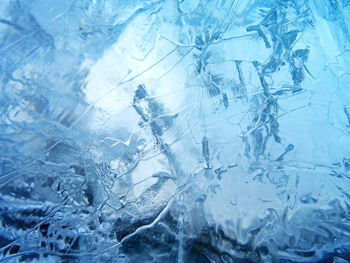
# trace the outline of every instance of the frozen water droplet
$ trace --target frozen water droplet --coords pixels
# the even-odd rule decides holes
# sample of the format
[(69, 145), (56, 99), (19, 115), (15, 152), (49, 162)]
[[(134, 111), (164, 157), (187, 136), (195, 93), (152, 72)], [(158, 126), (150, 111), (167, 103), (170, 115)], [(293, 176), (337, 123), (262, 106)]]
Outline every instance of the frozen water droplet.
[(121, 205), (124, 206), (125, 206), (126, 202), (126, 196), (121, 196), (119, 199)]

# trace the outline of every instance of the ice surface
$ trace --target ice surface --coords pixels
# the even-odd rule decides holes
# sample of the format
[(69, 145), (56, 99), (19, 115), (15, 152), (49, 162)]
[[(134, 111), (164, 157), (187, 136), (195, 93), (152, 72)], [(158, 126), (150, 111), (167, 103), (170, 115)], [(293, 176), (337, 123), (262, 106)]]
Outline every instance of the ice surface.
[(3, 0), (0, 7), (0, 141), (0, 262), (314, 262), (350, 262), (350, 2), (346, 0), (214, 0), (210, 1), (190, 0), (59, 0)]

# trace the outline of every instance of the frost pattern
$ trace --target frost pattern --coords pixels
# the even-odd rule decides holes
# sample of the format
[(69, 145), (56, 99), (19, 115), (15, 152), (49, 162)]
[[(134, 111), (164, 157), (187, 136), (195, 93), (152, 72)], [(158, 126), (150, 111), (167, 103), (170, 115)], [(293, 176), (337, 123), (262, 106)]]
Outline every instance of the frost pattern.
[(230, 0), (135, 0), (131, 1), (69, 0), (3, 0), (0, 9), (0, 126), (0, 261), (9, 262), (321, 262), (348, 262), (350, 255), (350, 2), (346, 0)]

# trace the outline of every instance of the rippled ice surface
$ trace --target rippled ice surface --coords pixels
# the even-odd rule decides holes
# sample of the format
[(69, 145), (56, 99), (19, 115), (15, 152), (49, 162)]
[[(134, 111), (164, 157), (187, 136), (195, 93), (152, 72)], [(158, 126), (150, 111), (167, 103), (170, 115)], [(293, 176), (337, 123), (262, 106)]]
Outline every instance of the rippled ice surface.
[(349, 262), (350, 254), (350, 2), (346, 0), (211, 0), (135, 0), (131, 1), (83, 0), (3, 0), (0, 9), (0, 141), (0, 261), (11, 262), (300, 262)]

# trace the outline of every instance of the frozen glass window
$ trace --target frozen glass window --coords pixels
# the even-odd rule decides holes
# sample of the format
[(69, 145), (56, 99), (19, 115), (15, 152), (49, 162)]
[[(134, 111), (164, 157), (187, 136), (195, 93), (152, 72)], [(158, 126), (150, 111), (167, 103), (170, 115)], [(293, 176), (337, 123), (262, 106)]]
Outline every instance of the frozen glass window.
[(223, 262), (350, 262), (350, 0), (343, 0), (2, 0), (0, 6), (0, 262), (108, 262), (125, 263), (152, 262), (197, 263)]

